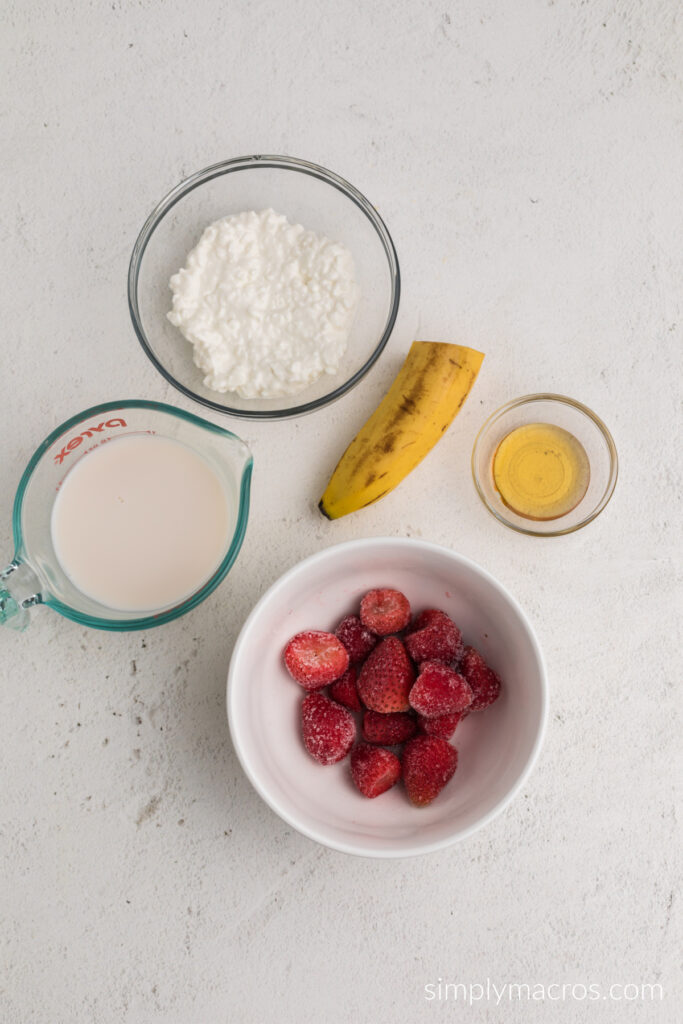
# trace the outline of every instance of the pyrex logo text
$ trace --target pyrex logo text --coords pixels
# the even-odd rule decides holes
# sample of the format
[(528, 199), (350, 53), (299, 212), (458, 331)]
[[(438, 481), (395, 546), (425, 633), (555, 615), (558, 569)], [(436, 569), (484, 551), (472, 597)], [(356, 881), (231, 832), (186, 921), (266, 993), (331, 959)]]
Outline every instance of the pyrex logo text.
[(84, 439), (92, 437), (94, 433), (98, 433), (102, 431), (106, 428), (123, 427), (127, 425), (125, 420), (121, 418), (114, 418), (90, 427), (71, 439), (54, 457), (55, 464), (61, 464), (66, 456), (80, 445)]

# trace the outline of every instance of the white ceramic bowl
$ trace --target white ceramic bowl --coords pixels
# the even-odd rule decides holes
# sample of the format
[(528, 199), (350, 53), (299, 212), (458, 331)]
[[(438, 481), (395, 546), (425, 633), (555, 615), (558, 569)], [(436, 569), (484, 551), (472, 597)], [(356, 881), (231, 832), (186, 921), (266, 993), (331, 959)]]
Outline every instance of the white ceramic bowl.
[[(373, 857), (400, 857), (437, 850), (469, 835), (502, 811), (526, 781), (542, 745), (547, 709), (547, 682), (543, 658), (532, 627), (521, 608), (501, 584), (472, 561), (443, 547), (413, 539), (389, 538), (353, 541), (325, 549), (288, 570), (260, 599), (240, 631), (230, 664), (227, 693), (228, 718), (234, 747), (248, 778), (268, 805), (293, 827), (314, 840), (343, 852)], [(344, 615), (357, 611), (360, 599), (369, 588), (389, 586), (405, 592), (414, 610), (437, 606), (451, 614), (462, 630), (466, 641), (478, 648), (504, 681), (500, 699), (486, 711), (469, 716), (459, 725), (453, 741), (459, 752), (459, 765), (453, 780), (428, 808), (410, 806), (401, 784), (372, 801), (360, 795), (350, 779), (348, 758), (333, 766), (320, 766), (305, 752), (300, 735), (299, 710), (304, 691), (287, 675), (281, 652), (290, 636), (306, 628), (333, 630)]]

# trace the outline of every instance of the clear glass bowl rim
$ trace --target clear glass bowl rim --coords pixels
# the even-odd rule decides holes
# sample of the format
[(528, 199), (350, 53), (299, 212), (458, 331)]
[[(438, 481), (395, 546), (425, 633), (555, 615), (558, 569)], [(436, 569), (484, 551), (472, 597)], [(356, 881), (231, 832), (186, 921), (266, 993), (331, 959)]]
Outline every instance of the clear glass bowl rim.
[[(341, 397), (353, 388), (367, 373), (379, 357), (388, 342), (398, 314), (401, 286), (400, 271), (396, 249), (387, 227), (377, 211), (361, 192), (339, 175), (310, 161), (282, 155), (251, 155), (217, 162), (195, 173), (182, 181), (163, 197), (146, 220), (136, 240), (130, 259), (128, 275), (128, 307), (135, 332), (144, 351), (154, 366), (168, 382), (188, 398), (220, 413), (246, 419), (264, 420), (290, 418), (317, 410)], [(379, 341), (369, 358), (355, 374), (336, 389), (316, 400), (281, 410), (255, 410), (233, 408), (200, 395), (177, 380), (158, 359), (147, 339), (140, 317), (138, 298), (138, 282), (142, 260), (147, 246), (157, 226), (177, 202), (200, 185), (222, 175), (244, 169), (274, 168), (299, 172), (316, 178), (339, 190), (362, 211), (375, 229), (386, 255), (391, 279), (391, 297), (389, 314)]]
[[(239, 554), (247, 527), (253, 459), (250, 454), (242, 471), (236, 524), (230, 547), (215, 572), (199, 590), (184, 601), (163, 612), (130, 619), (112, 620), (89, 615), (62, 602), (48, 593), (40, 602), (72, 620), (88, 627), (109, 631), (130, 631), (150, 628), (172, 621), (198, 605), (215, 590), (225, 577)], [(135, 399), (126, 399), (98, 404), (82, 411), (66, 420), (54, 429), (34, 452), (21, 477), (14, 500), (12, 522), (15, 551), (14, 562), (31, 564), (25, 553), (21, 517), (24, 494), (36, 466), (44, 454), (58, 437), (85, 419), (110, 411), (123, 408), (144, 408), (172, 415), (244, 444), (241, 438), (230, 431), (179, 408), (164, 403)]]
[[(494, 411), (486, 420), (476, 436), (471, 457), (471, 469), (476, 491), (487, 510), (501, 523), (509, 528), (526, 535), (543, 538), (570, 534), (580, 529), (595, 519), (609, 502), (615, 489), (618, 476), (618, 458), (616, 446), (609, 430), (601, 418), (583, 403), (565, 396), (553, 393), (534, 393), (512, 400)], [(494, 423), (506, 414), (516, 408), (540, 401), (548, 401), (562, 403), (579, 411), (588, 417), (600, 431), (606, 443), (609, 454), (610, 466), (607, 484), (599, 502), (587, 515), (574, 525), (545, 532), (540, 532), (532, 527), (527, 528), (510, 521), (489, 503), (480, 481), (477, 471), (477, 459), (479, 446)]]

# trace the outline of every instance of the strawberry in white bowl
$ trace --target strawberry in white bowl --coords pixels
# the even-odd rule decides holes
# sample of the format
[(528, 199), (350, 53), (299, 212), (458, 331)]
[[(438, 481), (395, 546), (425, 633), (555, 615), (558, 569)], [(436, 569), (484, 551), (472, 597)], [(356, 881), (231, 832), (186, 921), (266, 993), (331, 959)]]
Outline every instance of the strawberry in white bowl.
[[(532, 627), (514, 598), (487, 572), (458, 553), (420, 540), (388, 538), (353, 541), (323, 550), (290, 569), (261, 598), (243, 626), (234, 649), (228, 677), (228, 717), (233, 744), (247, 776), (265, 801), (287, 822), (312, 839), (344, 852), (379, 857), (398, 857), (437, 850), (471, 834), (503, 810), (528, 779), (542, 743), (547, 709), (547, 683), (543, 658)], [(312, 630), (340, 639), (350, 662), (328, 640), (314, 657), (332, 663), (324, 682), (308, 673), (306, 682), (293, 678), (283, 652), (294, 637)], [(312, 696), (333, 704), (339, 742), (317, 758), (303, 740), (302, 704)], [(380, 596), (367, 603), (364, 624), (360, 601), (371, 591), (395, 591), (406, 597), (418, 616), (405, 623), (405, 612)], [(383, 686), (385, 667), (396, 663), (397, 643), (404, 647), (408, 665)], [(438, 628), (438, 616), (421, 612), (441, 612), (456, 628)], [(374, 633), (368, 624), (401, 632)], [(405, 720), (414, 721), (416, 733), (409, 737)], [(429, 662), (448, 666), (446, 674)]]

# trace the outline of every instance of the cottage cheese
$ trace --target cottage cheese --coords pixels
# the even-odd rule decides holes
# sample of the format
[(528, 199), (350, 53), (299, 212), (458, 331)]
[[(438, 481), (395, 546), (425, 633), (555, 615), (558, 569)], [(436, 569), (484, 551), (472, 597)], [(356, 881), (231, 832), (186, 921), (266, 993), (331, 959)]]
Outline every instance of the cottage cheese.
[(325, 373), (336, 374), (345, 350), (358, 299), (353, 258), (345, 247), (290, 221), (270, 208), (261, 212), (245, 212), (218, 220), (207, 227), (181, 270), (169, 279), (174, 301), (168, 318), (194, 347), (194, 362), (205, 374), (204, 385), (218, 392), (232, 391), (244, 398), (273, 398), (297, 393)]

